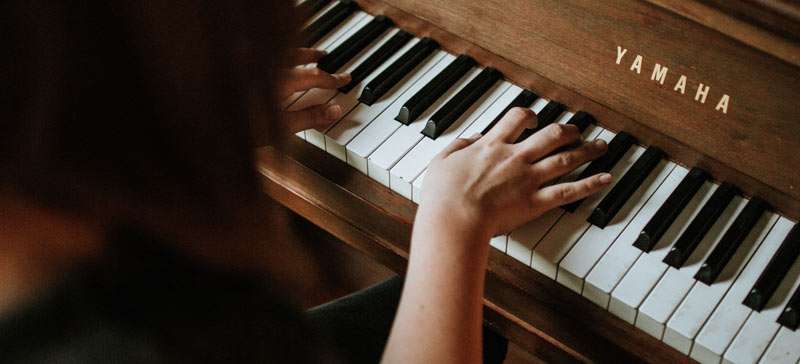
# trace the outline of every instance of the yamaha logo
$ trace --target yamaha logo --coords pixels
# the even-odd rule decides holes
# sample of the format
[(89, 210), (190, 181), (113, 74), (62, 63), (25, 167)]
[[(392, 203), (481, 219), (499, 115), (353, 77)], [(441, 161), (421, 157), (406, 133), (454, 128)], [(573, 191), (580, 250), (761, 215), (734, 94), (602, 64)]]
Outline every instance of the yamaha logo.
[[(666, 85), (674, 91), (683, 95), (687, 94), (687, 85), (688, 77), (682, 74), (676, 75), (669, 75), (669, 68), (658, 63), (654, 63), (650, 75), (650, 80), (662, 85)], [(646, 76), (648, 67), (644, 63), (644, 58), (638, 54), (626, 57), (628, 50), (621, 46), (617, 46), (616, 59), (616, 64), (628, 67), (630, 71), (641, 75), (644, 67)], [(689, 90), (689, 95), (694, 94), (694, 101), (705, 105), (710, 93), (711, 87), (699, 82), (694, 90)], [(731, 103), (731, 97), (726, 94), (722, 94), (715, 106), (715, 110), (726, 115)]]

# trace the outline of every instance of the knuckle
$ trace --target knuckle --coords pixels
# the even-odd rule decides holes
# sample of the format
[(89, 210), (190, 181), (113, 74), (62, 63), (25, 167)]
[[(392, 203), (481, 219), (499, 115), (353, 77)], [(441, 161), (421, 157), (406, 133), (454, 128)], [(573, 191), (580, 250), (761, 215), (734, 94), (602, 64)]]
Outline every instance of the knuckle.
[(589, 191), (593, 191), (593, 190), (601, 188), (603, 185), (600, 175), (596, 175), (590, 180), (586, 187), (588, 192)]
[(566, 137), (566, 131), (564, 127), (560, 124), (551, 124), (545, 128), (546, 132), (551, 138), (556, 139), (561, 139), (565, 137)]
[(324, 71), (319, 68), (315, 67), (313, 68), (311, 68), (309, 72), (309, 75), (316, 78), (319, 77), (323, 77), (325, 73)]
[(581, 183), (579, 186), (582, 194), (586, 194), (588, 195), (590, 193), (600, 185), (598, 177), (592, 177), (594, 178), (589, 178), (585, 183)]
[(563, 187), (559, 189), (557, 193), (558, 193), (557, 198), (561, 201), (565, 201), (569, 200), (575, 195), (575, 191), (573, 187), (569, 186), (563, 186)]
[(558, 156), (557, 161), (558, 165), (561, 167), (568, 168), (572, 166), (574, 164), (575, 160), (575, 156), (569, 153), (563, 153)]

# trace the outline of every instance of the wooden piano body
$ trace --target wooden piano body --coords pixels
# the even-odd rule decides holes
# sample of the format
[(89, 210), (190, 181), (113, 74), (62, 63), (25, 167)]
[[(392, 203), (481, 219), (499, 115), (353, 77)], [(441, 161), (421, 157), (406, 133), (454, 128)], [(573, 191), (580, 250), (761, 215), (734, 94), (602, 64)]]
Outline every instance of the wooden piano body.
[[(370, 14), (386, 14), (402, 29), (437, 40), (448, 52), (469, 54), (480, 63), (500, 69), (507, 79), (575, 109), (589, 111), (605, 128), (633, 133), (643, 144), (659, 146), (679, 165), (704, 167), (716, 180), (733, 182), (749, 196), (759, 196), (771, 204), (776, 211), (797, 221), (800, 210), (800, 6), (784, 2), (645, 0), (625, 1), (541, 0), (430, 1), (408, 0), (358, 0), (359, 6)], [(619, 319), (580, 296), (508, 256), (493, 250), (490, 257), (484, 303), (486, 321), (512, 340), (548, 362), (594, 361), (605, 362), (679, 362), (692, 360)], [(259, 167), (268, 196), (399, 273), (405, 270), (415, 205), (335, 158), (295, 137), (280, 148), (268, 147), (259, 151)]]

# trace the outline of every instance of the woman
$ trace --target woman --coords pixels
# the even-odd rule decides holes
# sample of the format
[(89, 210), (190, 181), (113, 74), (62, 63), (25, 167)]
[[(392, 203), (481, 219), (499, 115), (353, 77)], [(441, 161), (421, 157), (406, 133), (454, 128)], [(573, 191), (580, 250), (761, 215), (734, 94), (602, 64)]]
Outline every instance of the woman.
[[(0, 32), (8, 41), (0, 72), (4, 93), (0, 126), (0, 362), (290, 362), (351, 361), (291, 305), (291, 277), (303, 269), (303, 257), (294, 246), (279, 212), (259, 191), (253, 160), (253, 148), (266, 143), (278, 144), (295, 131), (330, 123), (342, 114), (338, 105), (321, 105), (289, 114), (280, 110), (278, 101), (292, 92), (315, 87), (334, 88), (346, 83), (349, 77), (291, 66), (315, 61), (322, 54), (309, 50), (291, 50), (296, 29), (290, 4), (258, 1), (79, 2), (66, 4), (29, 0), (0, 4)], [(602, 174), (580, 181), (547, 186), (549, 182), (605, 152), (605, 143), (590, 143), (550, 156), (554, 150), (579, 142), (579, 132), (571, 126), (549, 126), (520, 144), (511, 143), (536, 120), (530, 111), (513, 108), (487, 136), (456, 140), (432, 162), (415, 223), (408, 271), (398, 309), (383, 355), (384, 362), (475, 362), (481, 360), (481, 297), (490, 236), (508, 231), (556, 206), (586, 197), (608, 185), (611, 176)]]

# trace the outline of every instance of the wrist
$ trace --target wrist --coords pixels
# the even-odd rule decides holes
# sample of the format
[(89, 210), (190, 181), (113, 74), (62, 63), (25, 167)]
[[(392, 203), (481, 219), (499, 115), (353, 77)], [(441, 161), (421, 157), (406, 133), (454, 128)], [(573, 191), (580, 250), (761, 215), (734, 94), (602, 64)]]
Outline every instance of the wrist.
[(426, 231), (426, 234), (445, 234), (453, 237), (487, 245), (493, 234), (489, 223), (482, 218), (477, 212), (467, 208), (446, 206), (442, 204), (435, 206), (431, 206), (428, 204), (421, 204), (418, 210), (415, 219), (415, 229)]

